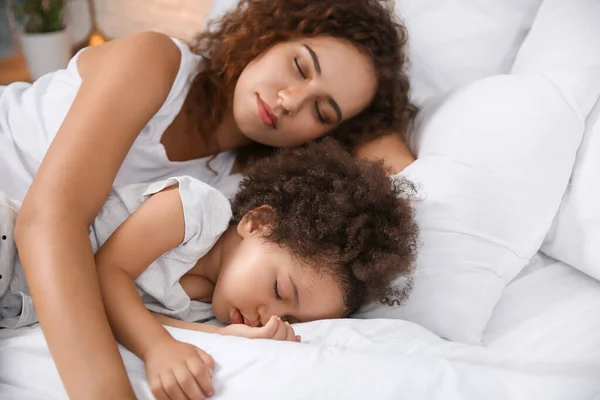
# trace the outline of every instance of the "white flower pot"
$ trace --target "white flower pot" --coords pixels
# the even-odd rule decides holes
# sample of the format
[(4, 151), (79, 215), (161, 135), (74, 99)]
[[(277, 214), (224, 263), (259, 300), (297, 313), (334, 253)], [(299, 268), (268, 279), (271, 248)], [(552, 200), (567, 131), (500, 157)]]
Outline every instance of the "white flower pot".
[(66, 68), (71, 57), (71, 39), (67, 30), (48, 33), (38, 33), (34, 34), (24, 33), (20, 34), (20, 43), (32, 80), (36, 80), (47, 73)]
[(92, 23), (90, 5), (90, 0), (68, 0), (65, 12), (65, 21), (73, 43), (73, 45), (78, 46), (85, 45), (92, 31)]

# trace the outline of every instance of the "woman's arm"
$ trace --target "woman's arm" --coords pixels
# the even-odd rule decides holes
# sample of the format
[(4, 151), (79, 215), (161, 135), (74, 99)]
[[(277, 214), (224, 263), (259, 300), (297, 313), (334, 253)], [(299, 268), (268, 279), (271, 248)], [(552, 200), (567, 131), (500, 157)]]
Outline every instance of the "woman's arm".
[(154, 33), (143, 33), (87, 50), (79, 57), (78, 66), (83, 81), (71, 108), (47, 153), (22, 205), (18, 218), (15, 235), (22, 263), (44, 334), (56, 366), (70, 398), (78, 399), (135, 398), (104, 311), (92, 250), (87, 230), (108, 194), (117, 172), (137, 135), (165, 101), (178, 71), (181, 56), (177, 46), (167, 37)]

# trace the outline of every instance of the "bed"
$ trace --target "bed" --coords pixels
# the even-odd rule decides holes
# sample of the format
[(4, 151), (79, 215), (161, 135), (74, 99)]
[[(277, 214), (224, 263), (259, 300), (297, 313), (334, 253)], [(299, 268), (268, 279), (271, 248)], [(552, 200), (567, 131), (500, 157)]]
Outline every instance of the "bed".
[[(526, 89), (522, 95), (533, 110), (516, 103), (513, 118), (501, 111), (502, 120), (527, 120), (517, 135), (521, 148), (536, 138), (559, 143), (528, 160), (532, 168), (521, 167), (514, 179), (539, 179), (534, 164), (546, 163), (539, 173), (553, 175), (538, 186), (526, 181), (530, 203), (524, 202), (523, 208), (532, 211), (521, 216), (494, 204), (487, 214), (501, 213), (502, 218), (493, 219), (482, 212), (475, 222), (493, 224), (502, 219), (515, 218), (514, 229), (487, 233), (486, 249), (499, 247), (512, 255), (485, 266), (480, 275), (472, 273), (477, 266), (469, 265), (469, 290), (461, 292), (451, 279), (465, 273), (464, 266), (442, 279), (425, 281), (440, 271), (433, 268), (416, 277), (414, 300), (398, 312), (367, 310), (355, 318), (298, 324), (294, 326), (304, 343), (289, 343), (228, 337), (169, 328), (173, 337), (199, 346), (213, 356), (217, 364), (215, 376), (216, 399), (492, 399), (589, 400), (600, 398), (600, 266), (597, 261), (600, 248), (592, 242), (600, 230), (600, 212), (585, 199), (598, 198), (600, 159), (594, 156), (594, 142), (600, 139), (600, 29), (600, 4), (595, 0), (451, 0), (398, 0), (395, 7), (411, 31), (411, 74), (415, 101), (425, 109), (423, 120), (416, 125), (428, 134), (410, 143), (420, 159), (440, 162), (440, 153), (429, 148), (435, 125), (466, 127), (457, 110), (468, 95), (485, 104), (499, 99), (489, 87)], [(35, 326), (17, 331), (0, 330), (0, 399), (67, 399), (39, 327)], [(120, 349), (138, 399), (152, 399), (141, 361), (125, 349)], [(434, 209), (425, 207), (422, 216), (428, 255), (422, 262), (431, 263), (439, 235), (427, 218), (440, 215), (440, 203)], [(433, 115), (448, 97), (453, 103), (452, 119), (428, 119), (430, 102)], [(472, 167), (476, 162), (507, 161), (496, 156), (464, 162), (464, 153), (454, 153), (455, 165)], [(485, 173), (516, 191), (520, 186), (489, 168)], [(232, 1), (215, 1), (213, 17), (232, 5)], [(499, 116), (479, 109), (483, 123)], [(493, 142), (494, 131), (486, 132), (492, 138), (481, 143), (508, 146), (507, 142)], [(443, 253), (460, 264), (462, 253)], [(432, 185), (423, 171), (411, 175)], [(558, 150), (565, 152), (547, 161), (546, 155)], [(538, 88), (540, 100), (525, 97)], [(423, 202), (440, 201), (441, 191)], [(465, 252), (475, 249), (479, 242), (469, 242)], [(544, 92), (549, 82), (555, 92)], [(551, 126), (534, 124), (546, 119)], [(482, 121), (468, 120), (469, 127)], [(493, 278), (481, 280), (484, 272)], [(517, 149), (510, 160), (518, 160)]]
[[(325, 321), (301, 324), (294, 326), (305, 342), (301, 344), (246, 339), (170, 329), (175, 338), (200, 346), (214, 356), (217, 363), (215, 381), (218, 399), (254, 398), (259, 399), (395, 399), (400, 398), (423, 399), (583, 399), (600, 398), (600, 348), (597, 334), (600, 330), (600, 283), (573, 268), (539, 253), (515, 281), (506, 288), (484, 335), (484, 347), (447, 342), (414, 323), (390, 319)], [(0, 398), (9, 400), (67, 399), (39, 328), (35, 326), (21, 331), (0, 331)], [(122, 348), (122, 354), (139, 399), (153, 399), (146, 382), (142, 362)]]

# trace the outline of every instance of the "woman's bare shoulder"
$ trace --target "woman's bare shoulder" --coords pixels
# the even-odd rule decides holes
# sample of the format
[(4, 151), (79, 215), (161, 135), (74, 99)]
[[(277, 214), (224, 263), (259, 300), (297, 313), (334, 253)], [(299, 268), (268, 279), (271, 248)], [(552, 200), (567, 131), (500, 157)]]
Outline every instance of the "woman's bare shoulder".
[[(85, 221), (91, 221), (104, 201), (124, 158), (141, 130), (156, 113), (166, 100), (178, 73), (181, 56), (178, 46), (167, 36), (152, 32), (145, 32), (87, 49), (77, 60), (82, 81), (75, 98), (28, 192), (34, 194), (29, 203), (36, 204), (40, 202), (55, 204), (60, 208), (75, 203), (80, 205), (77, 216), (85, 215)], [(38, 205), (26, 207), (25, 201), (21, 210), (28, 209), (30, 213), (39, 209)], [(48, 191), (59, 193), (55, 196)]]
[(77, 66), (82, 80), (91, 79), (110, 73), (120, 72), (123, 78), (134, 74), (138, 77), (158, 79), (158, 83), (165, 83), (172, 84), (179, 69), (181, 58), (181, 53), (178, 47), (170, 37), (161, 33), (149, 31), (130, 35), (123, 38), (110, 41), (98, 46), (89, 48), (81, 54), (77, 61)]

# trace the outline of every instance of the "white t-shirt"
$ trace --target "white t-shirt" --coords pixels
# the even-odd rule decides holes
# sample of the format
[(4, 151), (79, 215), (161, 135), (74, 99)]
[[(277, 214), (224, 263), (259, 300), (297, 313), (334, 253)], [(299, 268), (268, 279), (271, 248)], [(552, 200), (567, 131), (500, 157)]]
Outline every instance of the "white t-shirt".
[[(178, 183), (178, 190), (183, 207), (185, 231), (182, 243), (159, 257), (136, 279), (135, 283), (144, 304), (149, 310), (178, 319), (189, 321), (204, 321), (214, 317), (211, 305), (190, 299), (179, 282), (182, 277), (194, 267), (198, 260), (205, 256), (227, 229), (232, 216), (232, 212), (229, 200), (218, 190), (209, 185), (191, 177), (184, 176), (171, 178), (151, 184), (134, 184), (114, 187), (102, 209), (89, 229), (89, 233), (94, 253), (101, 247), (115, 230), (138, 208), (153, 195)], [(20, 263), (18, 258), (9, 265), (11, 257), (6, 257), (6, 265), (0, 264), (0, 271), (11, 282), (4, 282), (3, 291), (0, 291), (0, 327), (14, 328), (31, 324), (38, 321)], [(8, 219), (4, 219), (0, 224), (0, 230), (3, 226), (8, 231), (10, 227)], [(4, 202), (0, 201), (0, 208), (3, 204), (12, 207), (5, 197)], [(11, 250), (6, 247), (1, 250)]]
[[(66, 69), (53, 72), (43, 76), (33, 83), (19, 82), (0, 88), (0, 190), (13, 200), (22, 201), (46, 153), (74, 100), (82, 81), (77, 68), (77, 57), (87, 49), (82, 49), (71, 60)], [(228, 197), (232, 197), (241, 178), (241, 174), (229, 175), (236, 155), (232, 152), (221, 152), (210, 164), (216, 175), (206, 166), (210, 157), (182, 162), (173, 162), (168, 159), (164, 148), (160, 142), (162, 135), (178, 114), (188, 93), (192, 80), (202, 63), (201, 57), (193, 53), (185, 43), (173, 38), (181, 53), (180, 68), (166, 101), (139, 134), (124, 161), (114, 181), (115, 185), (152, 182), (174, 176), (191, 176), (223, 191)]]

